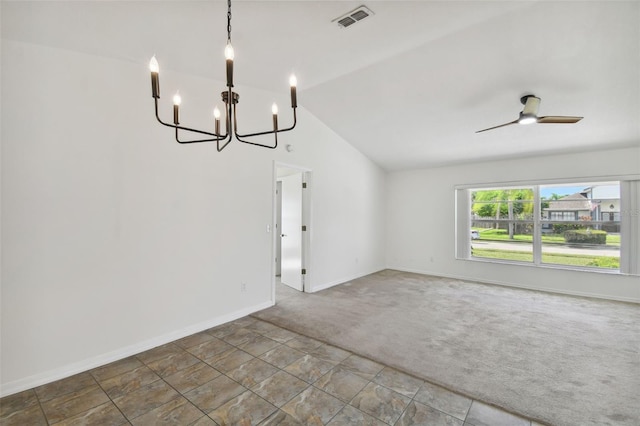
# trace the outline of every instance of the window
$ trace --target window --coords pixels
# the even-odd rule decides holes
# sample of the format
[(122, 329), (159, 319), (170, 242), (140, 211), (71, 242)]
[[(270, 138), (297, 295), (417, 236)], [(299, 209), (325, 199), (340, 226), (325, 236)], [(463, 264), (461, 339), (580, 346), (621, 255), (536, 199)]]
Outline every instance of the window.
[(607, 212), (607, 222), (603, 221), (602, 209), (620, 205), (620, 182), (596, 182), (594, 183), (575, 183), (567, 185), (550, 185), (540, 186), (541, 223), (546, 225), (547, 232), (541, 236), (541, 261), (548, 264), (620, 270), (620, 221), (610, 220)]
[(578, 219), (577, 212), (573, 212), (553, 211), (549, 211), (549, 217), (551, 220), (564, 221), (573, 221)]
[(638, 210), (640, 206), (640, 185), (638, 180), (608, 180), (595, 182), (585, 181), (494, 187), (479, 187), (457, 188), (457, 231), (456, 249), (458, 258), (599, 271), (608, 271), (638, 274), (639, 233)]
[(471, 226), (472, 231), (477, 231), (478, 238), (473, 239), (471, 247), (471, 255), (475, 257), (533, 262), (532, 238), (534, 225), (534, 190), (530, 187), (517, 187), (515, 188), (496, 188), (471, 191)]

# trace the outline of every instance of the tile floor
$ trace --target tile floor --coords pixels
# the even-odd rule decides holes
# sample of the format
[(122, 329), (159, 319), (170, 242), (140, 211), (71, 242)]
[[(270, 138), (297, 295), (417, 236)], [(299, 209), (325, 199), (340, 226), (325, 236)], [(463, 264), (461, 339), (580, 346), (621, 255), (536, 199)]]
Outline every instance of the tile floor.
[(158, 425), (418, 425), (515, 426), (536, 424), (346, 351), (250, 317), (245, 317), (87, 372), (0, 399), (0, 425)]

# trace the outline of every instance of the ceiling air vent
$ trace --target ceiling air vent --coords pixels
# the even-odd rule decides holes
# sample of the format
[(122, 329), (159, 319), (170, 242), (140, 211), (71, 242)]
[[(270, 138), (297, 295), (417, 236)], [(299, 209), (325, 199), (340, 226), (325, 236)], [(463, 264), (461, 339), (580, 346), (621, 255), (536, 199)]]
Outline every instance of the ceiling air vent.
[(348, 13), (337, 18), (331, 21), (337, 23), (340, 28), (345, 28), (350, 26), (374, 14), (370, 9), (363, 5)]

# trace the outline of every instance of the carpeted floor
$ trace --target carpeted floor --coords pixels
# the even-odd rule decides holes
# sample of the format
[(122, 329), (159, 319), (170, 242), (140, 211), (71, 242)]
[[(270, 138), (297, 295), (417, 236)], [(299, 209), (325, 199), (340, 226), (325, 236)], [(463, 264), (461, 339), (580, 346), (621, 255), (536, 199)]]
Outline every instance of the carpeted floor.
[(544, 293), (395, 271), (386, 270), (313, 294), (280, 292), (276, 306), (254, 314), (256, 317), (344, 348), (405, 371), (421, 378), (521, 415), (554, 425), (640, 425), (640, 305)]

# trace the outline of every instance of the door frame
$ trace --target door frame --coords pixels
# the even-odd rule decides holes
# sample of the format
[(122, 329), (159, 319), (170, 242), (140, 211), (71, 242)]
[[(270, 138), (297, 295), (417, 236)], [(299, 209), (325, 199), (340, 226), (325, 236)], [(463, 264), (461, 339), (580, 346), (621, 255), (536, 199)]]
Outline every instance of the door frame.
[(281, 276), (282, 254), (281, 252), (282, 248), (282, 239), (277, 237), (282, 235), (282, 189), (282, 181), (277, 180), (276, 185), (276, 200), (275, 205), (276, 207), (275, 224), (273, 228), (275, 245), (274, 257), (278, 256), (277, 257), (276, 262), (275, 273), (276, 277)]
[(302, 181), (308, 184), (304, 191), (301, 187), (302, 195), (302, 221), (308, 230), (302, 233), (302, 267), (306, 269), (306, 273), (302, 278), (303, 292), (310, 292), (311, 274), (312, 276), (311, 263), (311, 244), (313, 231), (311, 210), (312, 191), (313, 187), (312, 182), (312, 169), (302, 166), (281, 162), (273, 160), (272, 193), (272, 224), (271, 228), (272, 232), (271, 257), (271, 279), (272, 295), (271, 300), (275, 305), (276, 299), (276, 239), (280, 234), (276, 232), (277, 194), (278, 168), (285, 168), (295, 170), (302, 174)]

